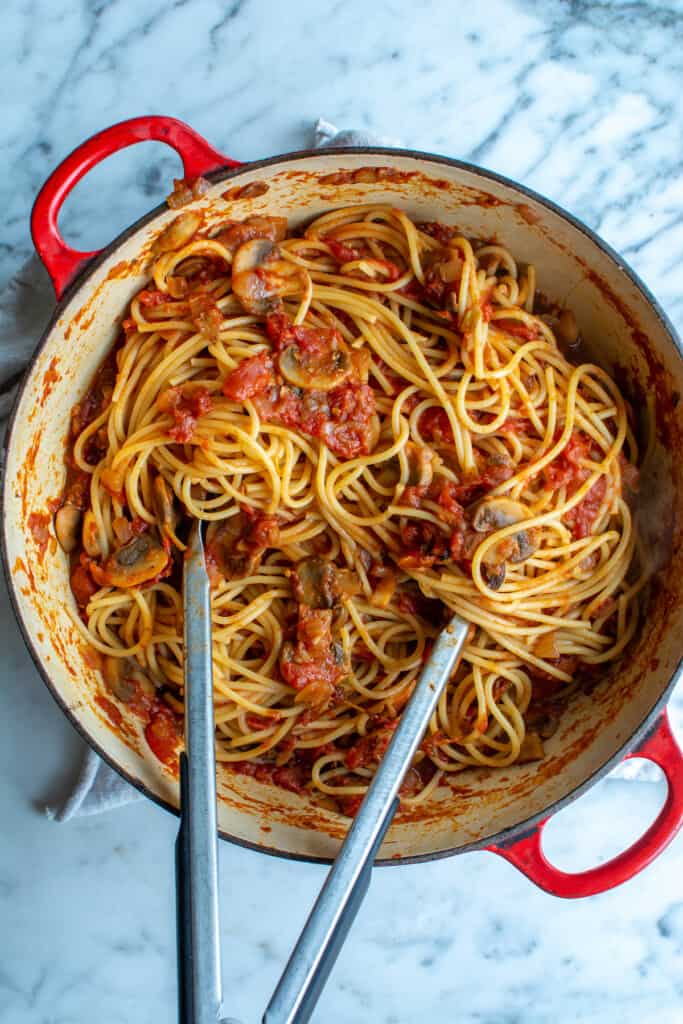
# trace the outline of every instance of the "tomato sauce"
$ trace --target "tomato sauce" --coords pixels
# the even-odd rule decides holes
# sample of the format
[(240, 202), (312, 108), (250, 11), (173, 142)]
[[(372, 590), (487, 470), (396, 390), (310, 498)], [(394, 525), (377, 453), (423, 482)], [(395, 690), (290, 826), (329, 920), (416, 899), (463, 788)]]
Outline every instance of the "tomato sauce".
[(149, 721), (145, 727), (145, 736), (152, 751), (159, 760), (168, 767), (176, 766), (181, 737), (177, 720), (172, 710), (165, 704), (158, 702), (150, 717)]
[(362, 258), (361, 250), (329, 236), (324, 236), (320, 239), (325, 242), (329, 248), (334, 259), (340, 264), (356, 261)]
[(189, 442), (194, 436), (197, 421), (212, 409), (213, 404), (210, 392), (205, 388), (201, 387), (196, 389), (170, 388), (160, 395), (157, 403), (160, 410), (171, 415), (174, 424), (169, 428), (169, 435), (176, 442), (182, 444)]
[(50, 540), (50, 527), (52, 520), (52, 515), (48, 513), (38, 512), (33, 511), (29, 516), (28, 521), (28, 528), (37, 546), (39, 561), (42, 562)]
[(123, 723), (123, 715), (117, 706), (107, 698), (98, 694), (95, 698), (95, 702), (104, 712), (109, 720), (116, 728), (120, 728)]
[(603, 504), (607, 488), (607, 482), (605, 477), (601, 476), (595, 482), (581, 502), (565, 514), (564, 519), (570, 525), (574, 539), (581, 539), (587, 537), (591, 534), (593, 525)]
[(274, 371), (272, 358), (265, 353), (242, 360), (235, 369), (231, 371), (225, 379), (222, 389), (224, 396), (236, 401), (243, 401), (254, 398), (268, 387), (274, 385), (276, 380)]
[(536, 340), (539, 336), (539, 329), (535, 326), (531, 326), (519, 320), (513, 319), (498, 319), (493, 323), (496, 328), (502, 330), (511, 335), (527, 341)]
[(284, 766), (278, 766), (271, 764), (262, 764), (249, 761), (238, 761), (231, 765), (232, 770), (244, 775), (251, 777), (262, 783), (275, 785), (298, 794), (303, 794), (307, 789), (307, 783), (310, 779), (310, 768), (305, 764), (292, 764)]

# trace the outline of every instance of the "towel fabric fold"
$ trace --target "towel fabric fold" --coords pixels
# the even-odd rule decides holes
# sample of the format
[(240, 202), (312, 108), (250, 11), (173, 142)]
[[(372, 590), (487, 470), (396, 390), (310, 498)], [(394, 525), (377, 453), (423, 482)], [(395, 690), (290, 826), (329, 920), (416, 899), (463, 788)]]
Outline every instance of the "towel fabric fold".
[[(54, 298), (49, 278), (37, 257), (32, 257), (17, 273), (0, 299), (0, 423), (9, 412), (18, 381), (54, 305)], [(94, 751), (86, 746), (80, 772), (74, 786), (53, 806), (46, 808), (46, 815), (57, 821), (66, 821), (75, 816), (91, 815), (141, 799), (141, 794), (99, 758)], [(316, 148), (351, 146), (397, 146), (399, 141), (391, 137), (379, 136), (367, 130), (339, 130), (329, 122), (319, 118), (314, 128), (313, 139)], [(658, 777), (658, 770), (646, 762), (625, 762), (612, 773), (626, 779), (650, 780)]]

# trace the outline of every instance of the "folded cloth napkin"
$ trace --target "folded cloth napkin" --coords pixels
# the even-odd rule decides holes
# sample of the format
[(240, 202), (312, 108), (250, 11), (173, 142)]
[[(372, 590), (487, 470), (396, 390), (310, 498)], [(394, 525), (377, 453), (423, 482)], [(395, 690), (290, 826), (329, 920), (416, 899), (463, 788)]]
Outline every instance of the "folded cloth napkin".
[[(54, 298), (49, 278), (38, 258), (33, 256), (17, 273), (0, 299), (0, 423), (8, 415), (18, 381), (54, 305)], [(118, 807), (141, 798), (141, 794), (100, 759), (94, 751), (86, 746), (78, 779), (72, 789), (52, 806), (46, 808), (47, 816), (58, 821), (65, 821), (73, 817), (93, 814)], [(320, 118), (314, 128), (314, 147), (369, 146), (373, 145), (398, 146), (398, 140), (390, 137), (378, 136), (367, 130), (339, 130), (332, 124)], [(625, 762), (612, 773), (621, 778), (652, 779), (658, 778), (658, 770), (646, 762)], [(683, 720), (683, 694), (674, 703), (675, 716)]]

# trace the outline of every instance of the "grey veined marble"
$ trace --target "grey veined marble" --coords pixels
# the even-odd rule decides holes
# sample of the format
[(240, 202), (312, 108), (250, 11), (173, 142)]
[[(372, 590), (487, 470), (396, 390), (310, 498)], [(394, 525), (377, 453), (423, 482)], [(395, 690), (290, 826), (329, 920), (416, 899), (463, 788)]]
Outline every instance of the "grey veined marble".
[[(0, 287), (13, 277), (30, 252), (28, 213), (37, 189), (55, 163), (87, 135), (118, 119), (152, 111), (183, 117), (223, 151), (244, 160), (306, 145), (317, 117), (399, 138), (408, 146), (460, 156), (522, 180), (583, 218), (631, 261), (681, 328), (683, 321), (683, 3), (491, 0), (486, 3), (408, 0), (279, 3), (274, 0), (146, 0), (7, 0), (2, 10), (2, 62)], [(637, 880), (602, 897), (567, 904), (540, 893), (510, 867), (487, 853), (379, 872), (317, 1011), (316, 1024), (670, 1024), (683, 1021), (683, 841), (679, 840)], [(147, 803), (57, 827), (34, 809), (61, 788), (80, 744), (37, 678), (2, 594), (0, 629), (2, 708), (0, 720), (0, 1023), (10, 1024), (155, 1024), (175, 1020), (174, 819)], [(257, 1021), (323, 877), (322, 868), (276, 861), (223, 844), (221, 848), (224, 979), (228, 1012), (249, 1024)], [(178, 165), (173, 153), (151, 143), (118, 155), (85, 179), (68, 202), (61, 222), (68, 239), (83, 249), (102, 244), (163, 196)], [(584, 867), (618, 851), (652, 819), (664, 793), (659, 784), (606, 781), (561, 815), (548, 829), (547, 850), (562, 868)]]

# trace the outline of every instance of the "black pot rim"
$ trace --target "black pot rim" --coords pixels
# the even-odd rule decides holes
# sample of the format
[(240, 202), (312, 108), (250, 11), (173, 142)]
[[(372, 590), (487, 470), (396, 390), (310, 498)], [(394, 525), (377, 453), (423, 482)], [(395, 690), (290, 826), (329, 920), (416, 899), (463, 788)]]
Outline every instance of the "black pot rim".
[[(623, 258), (586, 224), (551, 200), (510, 178), (468, 162), (431, 153), (401, 148), (373, 147), (336, 147), (327, 149), (305, 149), (210, 172), (205, 177), (212, 183), (230, 180), (253, 170), (317, 157), (334, 155), (402, 157), (463, 170), (483, 179), (512, 188), (523, 197), (531, 199), (566, 221), (585, 236), (613, 262), (620, 271), (626, 274), (655, 314), (678, 354), (683, 360), (683, 346), (673, 325), (652, 292)], [(506, 847), (532, 833), (538, 825), (576, 800), (621, 762), (627, 753), (635, 753), (657, 727), (658, 721), (677, 682), (683, 675), (683, 654), (666, 687), (629, 738), (583, 782), (539, 812), (491, 836), (457, 847), (406, 857), (381, 858), (376, 861), (377, 866), (418, 864), (491, 847)], [(7, 477), (3, 475), (0, 509), (2, 520), (0, 547), (5, 577), (12, 607), (24, 641), (38, 672), (57, 704), (83, 739), (108, 765), (141, 793), (159, 806), (177, 816), (180, 812), (175, 805), (150, 790), (146, 784), (119, 766), (90, 735), (75, 713), (67, 706), (44, 667), (22, 614), (8, 560), (8, 522), (5, 514)], [(29, 362), (16, 395), (8, 422), (5, 444), (6, 452), (11, 448), (18, 407), (37, 359), (45, 346), (54, 327), (67, 305), (93, 274), (127, 239), (169, 209), (162, 202), (128, 227), (77, 272), (62, 294)], [(292, 861), (329, 864), (332, 858), (299, 854), (245, 840), (219, 828), (220, 838), (247, 849)]]

